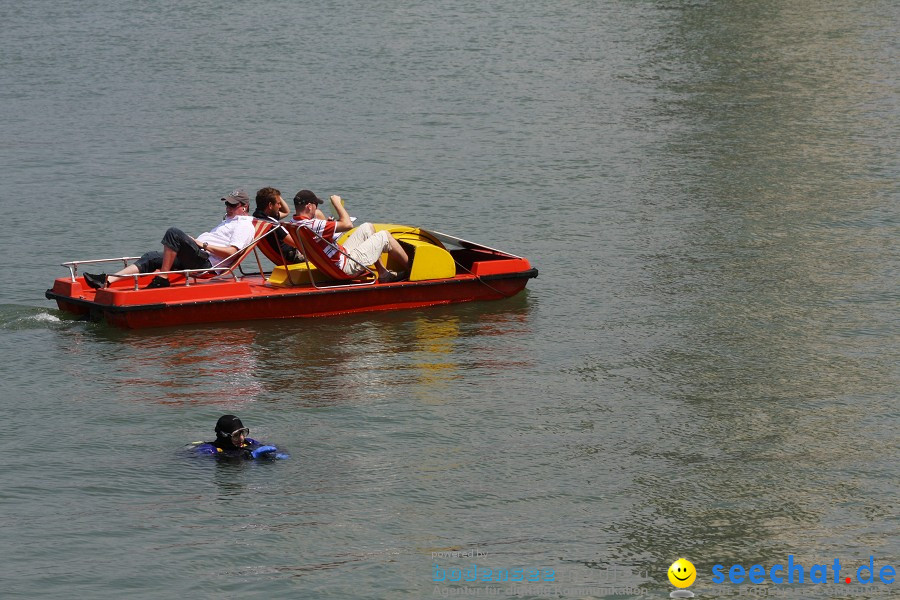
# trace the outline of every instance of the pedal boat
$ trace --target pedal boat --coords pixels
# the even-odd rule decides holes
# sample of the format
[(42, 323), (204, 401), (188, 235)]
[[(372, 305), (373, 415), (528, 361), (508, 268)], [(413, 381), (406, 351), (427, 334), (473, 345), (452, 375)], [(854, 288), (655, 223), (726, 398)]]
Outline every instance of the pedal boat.
[[(511, 297), (524, 289), (528, 280), (539, 275), (527, 259), (482, 245), (425, 229), (393, 224), (375, 224), (376, 230), (387, 229), (401, 242), (410, 258), (408, 280), (386, 283), (379, 282), (371, 269), (355, 279), (338, 279), (331, 273), (323, 252), (309, 246), (294, 228), (255, 219), (256, 235), (252, 243), (236, 254), (229, 268), (200, 271), (188, 270), (167, 272), (172, 286), (166, 288), (144, 289), (156, 273), (128, 276), (103, 289), (92, 289), (78, 273), (79, 268), (113, 272), (132, 262), (136, 257), (73, 261), (61, 264), (69, 270), (69, 275), (56, 279), (45, 295), (56, 302), (60, 311), (123, 328), (135, 329), (245, 320), (332, 316), (351, 313), (408, 309), (481, 300), (496, 300)], [(263, 239), (280, 226), (287, 229), (306, 257), (305, 263), (286, 265), (276, 249), (278, 245)], [(256, 259), (257, 272), (245, 273), (243, 267), (251, 253)], [(275, 266), (266, 273), (260, 254)], [(383, 254), (382, 260), (388, 268), (395, 268)]]

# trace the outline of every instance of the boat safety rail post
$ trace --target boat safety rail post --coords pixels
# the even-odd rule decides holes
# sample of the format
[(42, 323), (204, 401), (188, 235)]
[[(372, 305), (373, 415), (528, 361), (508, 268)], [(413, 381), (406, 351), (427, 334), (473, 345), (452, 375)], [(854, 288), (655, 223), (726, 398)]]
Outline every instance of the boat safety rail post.
[(61, 263), (61, 266), (68, 267), (70, 274), (71, 282), (75, 282), (77, 277), (78, 269), (78, 265), (87, 264), (95, 264), (120, 261), (120, 259), (123, 263), (123, 268), (127, 266), (129, 261), (136, 260), (141, 257), (118, 257), (116, 258), (72, 261)]
[[(191, 286), (190, 279), (193, 276), (195, 280), (205, 275), (209, 277), (214, 277), (218, 275), (228, 273), (238, 281), (241, 280), (231, 271), (222, 271), (222, 273), (214, 272), (215, 266), (211, 269), (190, 269), (170, 271), (155, 271), (151, 274), (156, 276), (161, 275), (184, 275), (185, 279), (184, 286)], [(135, 273), (126, 275), (126, 277), (131, 277), (134, 281), (134, 291), (139, 290), (139, 278), (149, 275), (146, 273)]]
[[(281, 243), (280, 242), (276, 244), (280, 256), (282, 261), (281, 264), (286, 266), (288, 263)], [(277, 230), (283, 231), (286, 235), (290, 235), (288, 231), (283, 225), (279, 223), (277, 227), (271, 231), (273, 233)]]
[[(254, 247), (253, 250), (254, 257), (257, 263), (260, 275), (264, 273), (263, 267), (259, 255), (258, 248)], [(241, 271), (242, 275), (246, 275), (241, 267), (239, 265), (239, 270)]]

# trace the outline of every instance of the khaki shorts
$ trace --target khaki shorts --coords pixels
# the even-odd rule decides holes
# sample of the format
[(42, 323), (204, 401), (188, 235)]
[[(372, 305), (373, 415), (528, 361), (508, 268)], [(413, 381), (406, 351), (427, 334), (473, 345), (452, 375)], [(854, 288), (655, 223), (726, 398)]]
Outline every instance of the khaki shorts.
[(359, 265), (371, 266), (380, 259), (382, 253), (386, 252), (390, 249), (391, 241), (391, 234), (386, 231), (375, 232), (374, 227), (371, 223), (362, 223), (343, 245), (348, 255), (345, 259), (342, 269), (347, 275), (355, 275), (365, 270)]

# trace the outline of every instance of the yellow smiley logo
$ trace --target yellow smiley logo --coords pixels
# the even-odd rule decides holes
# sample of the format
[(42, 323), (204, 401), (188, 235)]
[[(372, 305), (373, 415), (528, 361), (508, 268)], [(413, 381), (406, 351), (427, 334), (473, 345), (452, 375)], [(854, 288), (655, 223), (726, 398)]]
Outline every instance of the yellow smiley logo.
[(696, 578), (696, 570), (693, 564), (689, 561), (683, 558), (678, 558), (669, 568), (667, 572), (670, 583), (678, 588), (686, 588), (693, 584)]

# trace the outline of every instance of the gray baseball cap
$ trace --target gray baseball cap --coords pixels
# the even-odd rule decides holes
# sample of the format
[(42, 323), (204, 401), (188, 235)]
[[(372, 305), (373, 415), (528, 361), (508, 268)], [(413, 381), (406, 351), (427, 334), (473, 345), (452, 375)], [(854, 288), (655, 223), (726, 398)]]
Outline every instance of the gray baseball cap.
[(234, 190), (226, 196), (221, 198), (222, 201), (232, 205), (243, 204), (249, 206), (250, 199), (248, 193), (242, 187)]

